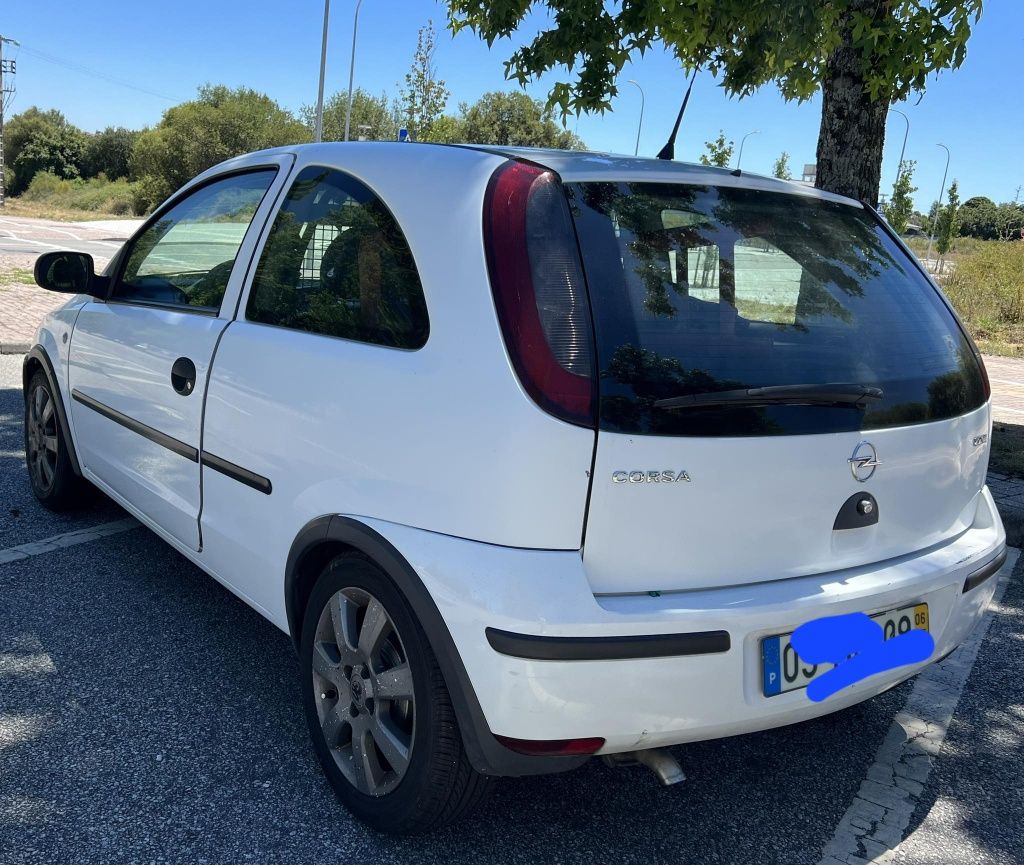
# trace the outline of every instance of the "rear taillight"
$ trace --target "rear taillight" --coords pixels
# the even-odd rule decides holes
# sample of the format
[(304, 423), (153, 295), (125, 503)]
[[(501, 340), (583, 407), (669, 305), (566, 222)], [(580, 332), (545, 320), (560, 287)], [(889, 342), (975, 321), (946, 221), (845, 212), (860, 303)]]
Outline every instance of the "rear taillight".
[(485, 200), (484, 227), (486, 250), (492, 290), (505, 343), (520, 382), (535, 402), (546, 411), (570, 423), (594, 427), (596, 394), (593, 330), (590, 309), (572, 219), (561, 183), (554, 174), (527, 163), (511, 162), (492, 176)]
[(991, 385), (986, 366), (980, 352), (976, 352), (976, 356), (981, 374), (985, 398), (987, 402), (991, 397)]

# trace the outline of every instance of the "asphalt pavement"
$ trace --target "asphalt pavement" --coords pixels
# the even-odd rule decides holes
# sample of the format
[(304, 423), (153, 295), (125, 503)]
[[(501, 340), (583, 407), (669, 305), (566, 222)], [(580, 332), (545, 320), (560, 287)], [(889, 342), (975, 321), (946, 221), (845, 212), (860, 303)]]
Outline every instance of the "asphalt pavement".
[(90, 253), (97, 259), (109, 259), (143, 221), (134, 219), (72, 223), (24, 217), (0, 216), (0, 255), (37, 254), (55, 250), (71, 250)]
[[(331, 793), (309, 746), (299, 698), (299, 668), (289, 639), (141, 526), (112, 536), (0, 564), (0, 864), (77, 863), (470, 863), (819, 863), (915, 686), (914, 679), (860, 706), (818, 720), (772, 731), (675, 748), (688, 780), (662, 789), (645, 768), (610, 769), (597, 760), (570, 774), (500, 781), (481, 812), (431, 836), (400, 840), (375, 834), (350, 818)], [(888, 855), (900, 863), (951, 862), (1019, 863), (1024, 861), (1024, 806), (1019, 783), (1024, 774), (1024, 618), (1021, 564), (996, 610), (934, 766), (920, 791), (906, 840)], [(53, 516), (36, 505), (27, 485), (21, 442), (20, 358), (0, 355), (0, 550), (125, 518), (123, 511), (102, 498), (73, 516)]]

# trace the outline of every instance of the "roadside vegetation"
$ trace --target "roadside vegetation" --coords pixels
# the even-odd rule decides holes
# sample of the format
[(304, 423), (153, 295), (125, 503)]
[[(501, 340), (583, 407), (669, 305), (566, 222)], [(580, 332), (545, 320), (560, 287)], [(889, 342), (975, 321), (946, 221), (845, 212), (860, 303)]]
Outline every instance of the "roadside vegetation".
[(955, 265), (941, 277), (940, 282), (949, 298), (967, 324), (982, 352), (1024, 358), (1024, 242), (974, 241), (968, 250), (960, 250)]
[[(240, 153), (313, 140), (314, 106), (302, 106), (297, 116), (267, 96), (249, 88), (204, 85), (195, 98), (167, 110), (157, 125), (143, 130), (112, 128), (90, 134), (70, 123), (60, 110), (31, 107), (10, 119), (5, 125), (7, 206), (10, 213), (61, 219), (74, 219), (145, 215), (192, 177), (215, 164)], [(473, 104), (461, 103), (455, 112), (448, 112), (449, 92), (433, 63), (435, 32), (430, 22), (421, 29), (411, 67), (398, 94), (374, 96), (358, 88), (354, 94), (349, 126), (351, 139), (395, 141), (403, 128), (414, 141), (482, 143), (582, 149), (582, 141), (554, 120), (552, 110), (521, 91), (487, 93)], [(329, 95), (325, 103), (323, 140), (342, 140), (348, 104), (347, 92)]]

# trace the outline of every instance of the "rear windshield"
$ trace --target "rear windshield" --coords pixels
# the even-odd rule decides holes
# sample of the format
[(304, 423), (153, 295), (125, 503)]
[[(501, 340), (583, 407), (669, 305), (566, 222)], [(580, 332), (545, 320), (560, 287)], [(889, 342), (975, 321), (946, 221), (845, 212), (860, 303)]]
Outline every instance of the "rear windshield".
[[(600, 428), (625, 433), (707, 436), (738, 436), (823, 433), (906, 425), (954, 417), (980, 407), (986, 401), (981, 372), (970, 344), (940, 296), (868, 212), (856, 207), (798, 195), (716, 187), (628, 183), (584, 183), (567, 187), (580, 241), (594, 314), (600, 375)], [(882, 388), (885, 396), (862, 407), (789, 405), (662, 408), (653, 403), (671, 397), (758, 387), (839, 383)]]

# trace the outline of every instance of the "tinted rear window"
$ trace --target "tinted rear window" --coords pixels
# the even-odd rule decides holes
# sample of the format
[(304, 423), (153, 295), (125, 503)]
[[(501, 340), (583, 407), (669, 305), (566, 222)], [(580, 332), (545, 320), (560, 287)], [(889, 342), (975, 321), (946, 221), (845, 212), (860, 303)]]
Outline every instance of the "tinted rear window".
[[(940, 296), (866, 210), (796, 195), (700, 186), (586, 183), (567, 187), (578, 230), (593, 308), (600, 370), (600, 414), (602, 430), (665, 435), (732, 436), (824, 433), (905, 425), (953, 417), (980, 407), (986, 401), (981, 374), (973, 350)], [(676, 396), (766, 386), (827, 383), (863, 384), (884, 389), (884, 399), (860, 408), (821, 406), (710, 407), (669, 410), (654, 407), (657, 400)]]

